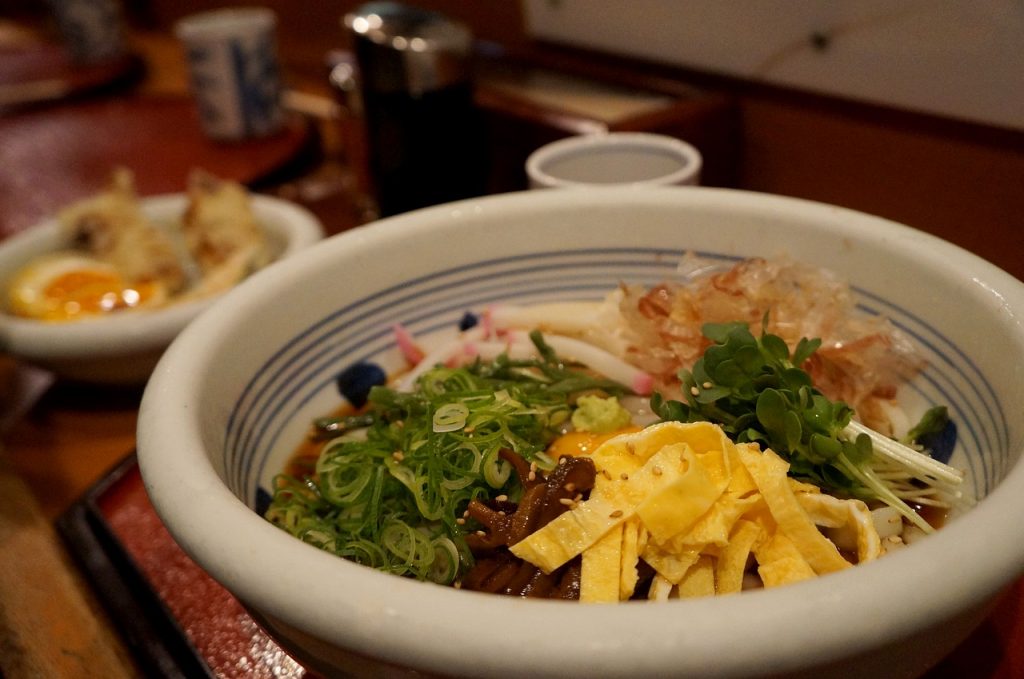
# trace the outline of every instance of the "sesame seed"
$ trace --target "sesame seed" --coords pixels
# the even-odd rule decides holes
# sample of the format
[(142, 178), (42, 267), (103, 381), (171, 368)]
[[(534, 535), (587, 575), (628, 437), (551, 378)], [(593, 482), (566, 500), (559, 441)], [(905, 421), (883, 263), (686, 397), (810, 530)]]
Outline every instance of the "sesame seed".
[(537, 468), (538, 468), (536, 462), (531, 461), (529, 468), (531, 472), (536, 472)]
[(470, 513), (468, 509), (464, 511), (463, 516), (464, 518), (468, 518), (470, 515)]
[(536, 472), (534, 471), (530, 471), (527, 477), (527, 480), (532, 482), (536, 480), (537, 476)]
[(581, 501), (583, 497), (582, 494), (577, 494), (574, 498), (574, 502), (579, 502)]
[(393, 451), (392, 456), (395, 460), (400, 462), (404, 460), (404, 456), (403, 452), (399, 450), (400, 451)]
[(456, 523), (460, 525), (464, 525), (466, 522), (465, 518), (460, 517), (456, 519)]
[(506, 516), (506, 512), (502, 510), (500, 510), (496, 513), (501, 516)]
[(474, 426), (467, 426), (462, 430), (466, 433), (472, 433), (476, 430)]
[(709, 381), (705, 381), (701, 386), (705, 389), (709, 389), (713, 387), (713, 384)]
[(482, 530), (478, 530), (474, 533), (478, 536), (481, 537), (486, 537), (486, 532)]
[(461, 589), (462, 585), (461, 581), (455, 581), (453, 584), (453, 588), (457, 589)]
[(568, 492), (573, 492), (576, 488), (575, 484), (571, 482), (567, 483), (562, 487)]
[(690, 393), (695, 396), (698, 396), (700, 393), (699, 389), (695, 386), (694, 386), (690, 388)]
[(614, 511), (608, 516), (611, 518), (617, 518), (622, 516), (624, 512), (620, 509)]
[(566, 506), (572, 506), (575, 504), (574, 500), (573, 500), (569, 498), (560, 498), (559, 503)]
[(567, 463), (567, 458), (563, 456), (564, 457), (560, 457), (558, 461), (558, 464), (563, 465)]
[(499, 502), (504, 502), (509, 500), (508, 495), (504, 494), (503, 494), (496, 496), (495, 500)]

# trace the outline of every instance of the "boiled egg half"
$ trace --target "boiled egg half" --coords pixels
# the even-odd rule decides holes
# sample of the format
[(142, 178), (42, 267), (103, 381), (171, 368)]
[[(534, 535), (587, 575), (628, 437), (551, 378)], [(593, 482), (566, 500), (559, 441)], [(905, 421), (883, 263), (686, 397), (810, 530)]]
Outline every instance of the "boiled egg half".
[(36, 258), (16, 273), (7, 286), (9, 311), (17, 316), (48, 321), (71, 321), (136, 308), (160, 305), (167, 297), (167, 292), (163, 285), (157, 282), (128, 283), (113, 265), (94, 258), (73, 252), (56, 252)]

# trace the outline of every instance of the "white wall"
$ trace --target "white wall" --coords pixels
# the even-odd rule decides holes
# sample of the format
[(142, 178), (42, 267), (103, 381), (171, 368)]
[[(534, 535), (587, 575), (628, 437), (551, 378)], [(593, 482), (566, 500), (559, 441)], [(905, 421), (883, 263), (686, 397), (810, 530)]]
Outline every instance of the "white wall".
[[(523, 0), (528, 30), (533, 37), (692, 68), (758, 80), (1008, 128), (1024, 129), (1024, 0)], [(813, 45), (815, 35), (823, 36), (826, 46), (817, 50)]]

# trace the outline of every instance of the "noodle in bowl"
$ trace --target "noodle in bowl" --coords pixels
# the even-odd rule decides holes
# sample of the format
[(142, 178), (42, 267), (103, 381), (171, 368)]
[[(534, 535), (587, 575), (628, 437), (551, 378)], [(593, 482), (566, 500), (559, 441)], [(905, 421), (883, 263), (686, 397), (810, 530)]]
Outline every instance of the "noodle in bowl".
[[(845, 209), (786, 198), (720, 189), (628, 189), (595, 193), (569, 189), (498, 196), (443, 205), (390, 218), (332, 238), (251, 278), (188, 327), (165, 354), (146, 390), (139, 423), (139, 459), (146, 487), (160, 516), (185, 551), (244, 603), (277, 639), (301, 661), (324, 673), (471, 676), (641, 675), (732, 676), (916, 676), (942, 658), (982, 620), (1000, 591), (1024, 573), (1024, 545), (1012, 538), (1024, 506), (1024, 322), (1024, 284), (967, 252), (913, 229)], [(883, 314), (915, 341), (928, 365), (900, 392), (900, 406), (917, 415), (931, 404), (947, 404), (960, 434), (950, 463), (967, 471), (966, 492), (979, 502), (933, 535), (872, 563), (790, 586), (723, 597), (611, 606), (517, 599), (457, 590), (380, 573), (305, 545), (260, 517), (274, 482), (315, 418), (339, 405), (334, 376), (356, 361), (371, 359), (395, 370), (402, 360), (390, 326), (398, 322), (420, 339), (455, 327), (465, 311), (492, 303), (598, 299), (623, 281), (651, 286), (672, 276), (684, 252), (724, 262), (782, 254), (836, 271), (851, 282), (863, 314)]]

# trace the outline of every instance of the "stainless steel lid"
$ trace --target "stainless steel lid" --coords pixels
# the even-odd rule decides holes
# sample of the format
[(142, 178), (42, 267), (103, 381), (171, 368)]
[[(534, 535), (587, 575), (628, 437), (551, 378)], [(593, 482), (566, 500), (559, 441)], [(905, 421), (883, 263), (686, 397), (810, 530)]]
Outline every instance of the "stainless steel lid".
[(473, 38), (469, 28), (438, 13), (393, 2), (371, 2), (344, 16), (343, 22), (351, 37), (365, 90), (382, 93), (405, 92), (415, 96), (469, 80)]

